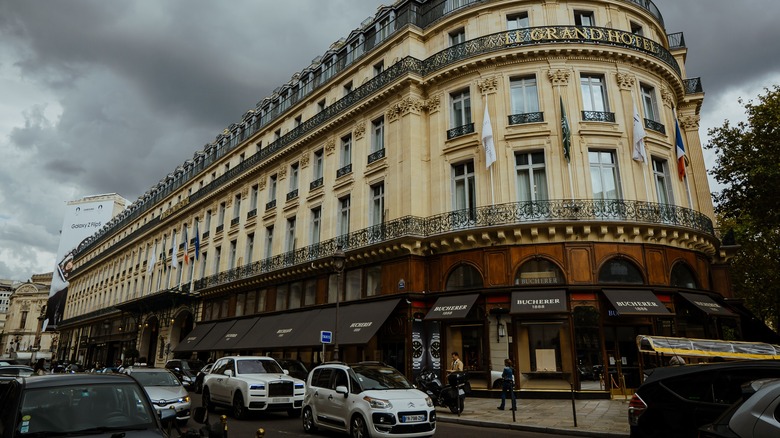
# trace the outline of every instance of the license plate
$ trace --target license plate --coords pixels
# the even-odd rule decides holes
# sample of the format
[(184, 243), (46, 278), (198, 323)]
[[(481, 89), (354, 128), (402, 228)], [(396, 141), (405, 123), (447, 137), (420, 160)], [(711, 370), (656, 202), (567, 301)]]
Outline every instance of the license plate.
[(401, 417), (401, 422), (404, 423), (417, 422), (421, 422), (425, 420), (425, 415), (406, 415)]
[(289, 402), (289, 398), (285, 398), (281, 397), (283, 398), (272, 398), (271, 403), (287, 403)]
[(464, 395), (465, 393), (466, 392), (462, 389), (459, 389), (458, 391), (459, 395)]

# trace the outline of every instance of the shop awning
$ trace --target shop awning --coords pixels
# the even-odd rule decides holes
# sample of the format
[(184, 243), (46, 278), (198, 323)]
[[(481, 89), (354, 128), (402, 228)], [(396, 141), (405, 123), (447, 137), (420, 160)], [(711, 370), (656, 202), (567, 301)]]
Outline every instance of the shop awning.
[(247, 318), (238, 320), (225, 332), (223, 336), (216, 340), (211, 350), (221, 350), (225, 351), (238, 349), (237, 346), (238, 342), (246, 335), (259, 319), (259, 317)]
[(628, 290), (606, 289), (603, 292), (620, 316), (668, 316), (672, 314), (669, 311), (658, 299), (652, 291), (648, 290)]
[(307, 322), (305, 315), (312, 311), (280, 314), (259, 317), (259, 319), (245, 336), (236, 345), (235, 349), (260, 349), (282, 347), (295, 347), (294, 339), (298, 337), (299, 333), (305, 326)]
[(195, 351), (194, 349), (199, 342), (203, 339), (216, 324), (214, 323), (204, 323), (197, 326), (182, 340), (179, 343), (173, 350), (175, 352), (182, 352)]
[(649, 353), (660, 353), (671, 356), (702, 357), (717, 357), (725, 359), (780, 359), (780, 346), (766, 343), (683, 338), (639, 335), (636, 340), (639, 351)]
[(469, 295), (459, 295), (455, 296), (449, 295), (438, 298), (435, 304), (425, 317), (424, 320), (436, 320), (459, 319), (465, 318), (480, 294), (471, 294)]
[(680, 292), (679, 295), (699, 309), (709, 315), (728, 316), (736, 316), (735, 314), (715, 301), (709, 296), (702, 294)]
[(339, 313), (339, 320), (338, 343), (342, 345), (355, 344), (365, 344), (375, 335), (379, 328), (383, 325), (400, 301), (399, 299), (385, 301), (355, 304), (342, 307)]
[(217, 322), (214, 326), (192, 350), (193, 351), (209, 351), (214, 350), (214, 345), (225, 335), (235, 322), (234, 320)]
[(516, 291), (512, 293), (512, 298), (510, 310), (510, 314), (556, 313), (563, 313), (568, 312), (567, 297), (565, 290), (548, 290), (540, 291)]

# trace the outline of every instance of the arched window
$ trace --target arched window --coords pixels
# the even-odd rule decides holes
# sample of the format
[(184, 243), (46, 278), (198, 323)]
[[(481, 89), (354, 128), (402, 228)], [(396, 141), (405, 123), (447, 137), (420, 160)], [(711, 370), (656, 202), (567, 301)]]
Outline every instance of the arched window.
[(453, 270), (450, 274), (446, 282), (446, 290), (449, 291), (474, 288), (483, 287), (483, 280), (479, 271), (471, 265), (463, 264)]
[(540, 258), (530, 260), (524, 263), (516, 273), (514, 284), (519, 285), (564, 284), (564, 279), (563, 274), (559, 267), (547, 259)]
[(673, 286), (691, 289), (698, 289), (695, 273), (685, 264), (683, 263), (677, 263), (672, 267), (670, 285)]
[(633, 284), (644, 284), (644, 279), (639, 269), (634, 264), (627, 260), (623, 259), (614, 258), (605, 263), (602, 267), (599, 273), (599, 283), (610, 283)]

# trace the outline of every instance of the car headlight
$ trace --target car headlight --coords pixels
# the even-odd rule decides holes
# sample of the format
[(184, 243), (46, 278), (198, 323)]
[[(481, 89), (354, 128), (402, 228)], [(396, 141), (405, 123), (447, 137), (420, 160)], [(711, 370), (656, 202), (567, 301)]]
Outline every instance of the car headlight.
[(188, 396), (186, 396), (178, 399), (178, 403), (189, 403), (190, 401), (190, 397)]
[(188, 376), (183, 376), (183, 380), (186, 382), (192, 382), (192, 379)]
[(388, 400), (373, 398), (366, 395), (363, 399), (367, 402), (372, 409), (392, 409), (392, 403)]
[(302, 383), (296, 383), (294, 386), (295, 389), (304, 389), (304, 384)]
[(250, 386), (250, 390), (263, 390), (265, 389), (265, 385), (263, 384), (255, 384)]
[(425, 399), (426, 403), (428, 407), (432, 407), (434, 406), (431, 398), (426, 396)]

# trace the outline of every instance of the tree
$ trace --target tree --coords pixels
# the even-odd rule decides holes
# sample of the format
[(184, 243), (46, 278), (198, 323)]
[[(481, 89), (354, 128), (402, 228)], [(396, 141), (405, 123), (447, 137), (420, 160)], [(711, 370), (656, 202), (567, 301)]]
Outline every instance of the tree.
[(711, 172), (717, 182), (727, 187), (714, 196), (721, 229), (733, 231), (735, 240), (742, 247), (731, 263), (735, 295), (745, 300), (746, 306), (776, 331), (780, 326), (780, 87), (776, 85), (771, 89), (765, 89), (765, 94), (759, 95), (757, 102), (739, 100), (746, 110), (747, 121), (732, 126), (727, 119), (722, 126), (709, 130), (710, 142), (705, 148), (714, 150), (718, 156), (715, 167)]

